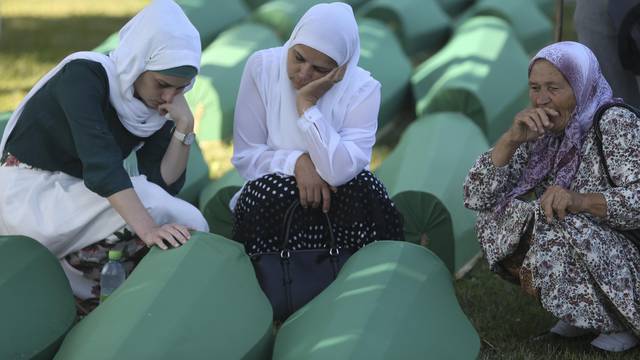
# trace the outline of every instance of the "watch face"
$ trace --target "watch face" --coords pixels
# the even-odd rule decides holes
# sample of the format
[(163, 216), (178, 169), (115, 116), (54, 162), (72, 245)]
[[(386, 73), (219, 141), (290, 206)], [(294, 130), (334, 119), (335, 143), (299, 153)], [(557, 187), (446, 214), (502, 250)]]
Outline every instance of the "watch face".
[(187, 133), (184, 138), (183, 143), (186, 145), (191, 145), (195, 140), (195, 135), (192, 131), (191, 133)]

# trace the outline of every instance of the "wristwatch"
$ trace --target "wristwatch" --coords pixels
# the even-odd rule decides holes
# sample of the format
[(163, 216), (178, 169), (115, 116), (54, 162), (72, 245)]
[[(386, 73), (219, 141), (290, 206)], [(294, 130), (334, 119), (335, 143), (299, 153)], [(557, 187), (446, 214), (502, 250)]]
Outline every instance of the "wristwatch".
[(194, 143), (195, 138), (195, 134), (192, 132), (185, 134), (179, 131), (174, 127), (173, 132), (173, 136), (185, 145), (189, 146)]

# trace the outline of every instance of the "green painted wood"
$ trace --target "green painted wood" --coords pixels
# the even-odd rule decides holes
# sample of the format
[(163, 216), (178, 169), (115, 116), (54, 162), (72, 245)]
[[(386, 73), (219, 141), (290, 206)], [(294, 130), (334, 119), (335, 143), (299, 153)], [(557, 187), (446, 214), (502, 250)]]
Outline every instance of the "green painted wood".
[(371, 0), (358, 10), (358, 16), (380, 20), (389, 26), (400, 40), (405, 50), (410, 56), (424, 52), (433, 52), (443, 46), (451, 32), (452, 26), (451, 19), (442, 9), (436, 0)]
[(455, 240), (452, 223), (451, 216), (446, 208), (438, 198), (432, 194), (426, 192), (414, 191), (404, 191), (393, 196), (392, 200), (397, 208), (403, 216), (404, 222), (404, 232), (405, 240), (426, 247), (435, 253), (445, 264), (450, 272), (454, 274), (455, 268)]
[(547, 17), (553, 21), (554, 16), (555, 16), (557, 0), (534, 0), (534, 1), (539, 8)]
[(201, 150), (196, 141), (191, 145), (189, 153), (185, 183), (183, 187), (177, 196), (180, 198), (197, 206), (198, 204), (200, 194), (203, 189), (209, 182), (209, 169)]
[(230, 238), (233, 227), (233, 215), (228, 206), (230, 200), (234, 193), (242, 187), (245, 181), (234, 168), (228, 172), (222, 177), (215, 181), (211, 181), (202, 191), (200, 196), (199, 207), (209, 225), (211, 232)]
[(376, 171), (376, 175), (383, 181), (389, 193), (393, 197), (402, 192), (409, 191), (427, 192), (435, 196), (446, 208), (451, 216), (454, 238), (454, 271), (457, 272), (479, 252), (479, 246), (474, 232), (475, 214), (463, 206), (463, 183), (469, 170), (479, 155), (488, 149), (487, 141), (479, 128), (469, 118), (459, 113), (439, 113), (425, 116), (412, 123), (405, 131), (398, 144)]
[(76, 317), (75, 303), (71, 288), (58, 260), (49, 250), (33, 239), (23, 236), (0, 236), (0, 359), (51, 359), (60, 345), (65, 335), (72, 326)]
[(191, 239), (180, 248), (164, 251), (154, 248), (140, 263), (128, 280), (102, 304), (75, 326), (67, 336), (55, 359), (119, 359), (123, 360), (204, 359), (269, 359), (272, 345), (272, 311), (269, 301), (261, 291), (252, 266), (241, 245), (217, 235), (205, 233), (193, 233)]
[(207, 203), (215, 196), (217, 192), (226, 187), (233, 186), (242, 187), (245, 181), (240, 175), (235, 168), (233, 168), (222, 176), (222, 177), (214, 181), (210, 181), (208, 185), (203, 189), (200, 195), (200, 199), (199, 203), (201, 212), (205, 212), (206, 210)]
[(440, 5), (449, 15), (453, 17), (458, 15), (462, 12), (471, 4), (475, 1), (473, 0), (437, 0)]
[(324, 2), (321, 0), (298, 0), (294, 1), (280, 0), (272, 0), (266, 2), (255, 10), (252, 14), (253, 20), (264, 24), (272, 28), (283, 41), (288, 39), (294, 27), (298, 21), (311, 6)]
[[(198, 31), (200, 35), (202, 48), (206, 48), (222, 31), (236, 23), (240, 22), (250, 15), (250, 11), (246, 4), (241, 0), (209, 1), (211, 0), (176, 0), (194, 26)], [(93, 50), (94, 51), (106, 54), (117, 47), (119, 43), (119, 33), (117, 32), (112, 34)]]
[[(317, 4), (327, 2), (322, 0), (297, 0), (293, 1), (285, 0), (271, 0), (264, 3), (254, 10), (251, 17), (255, 21), (265, 24), (273, 29), (283, 41), (287, 40), (296, 24), (308, 9)], [(365, 0), (345, 0), (344, 2), (355, 8), (364, 3), (366, 3)]]
[(228, 186), (222, 188), (202, 206), (203, 208), (203, 215), (207, 221), (211, 232), (225, 237), (231, 239), (233, 234), (234, 217), (229, 207), (229, 203), (234, 194), (240, 190), (242, 186)]
[(222, 1), (200, 0), (175, 0), (182, 8), (189, 19), (200, 34), (203, 49), (207, 47), (222, 31), (239, 22), (246, 18), (250, 15), (250, 11), (244, 0), (226, 0)]
[(417, 67), (411, 79), (416, 105), (416, 112), (419, 116), (423, 114), (450, 111), (463, 113), (475, 121), (483, 131), (491, 143), (497, 140), (501, 134), (509, 128), (513, 120), (513, 116), (528, 105), (528, 82), (527, 75), (529, 58), (521, 47), (510, 26), (504, 20), (494, 17), (476, 17), (470, 19), (458, 27), (454, 35), (444, 48)]
[(523, 46), (527, 53), (531, 54), (553, 41), (553, 24), (541, 10), (535, 1), (527, 0), (479, 0), (461, 16), (458, 22), (463, 23), (472, 17), (479, 16), (494, 16), (502, 18), (512, 26), (517, 37)]
[(3, 112), (1, 113), (0, 114), (0, 134), (2, 134), (10, 118), (12, 113), (10, 112)]
[(253, 10), (254, 10), (262, 5), (268, 1), (269, 0), (245, 0), (245, 2), (250, 9)]
[(479, 355), (480, 338), (470, 322), (462, 311), (457, 301), (450, 274), (440, 259), (427, 249), (407, 242), (387, 241), (377, 241), (364, 247), (350, 258), (332, 284), (309, 303), (291, 316), (280, 329), (275, 342), (273, 360), (324, 359), (340, 360), (415, 359), (475, 359)]
[(258, 50), (273, 47), (280, 45), (280, 39), (268, 28), (263, 25), (254, 23), (242, 23), (223, 32), (203, 52), (201, 62), (201, 69), (194, 86), (186, 95), (187, 100), (196, 118), (196, 128), (199, 141), (230, 141), (232, 137), (234, 111), (242, 74), (247, 60), (251, 54)]
[(119, 42), (119, 34), (120, 33), (116, 32), (109, 36), (100, 44), (95, 48), (94, 47), (93, 51), (105, 54), (107, 54), (118, 46)]
[(381, 102), (379, 116), (379, 129), (390, 123), (404, 107), (410, 106), (410, 79), (412, 72), (412, 65), (395, 36), (384, 24), (376, 20), (361, 17), (358, 22), (361, 45), (361, 53), (359, 66), (370, 72), (373, 77), (381, 83)]

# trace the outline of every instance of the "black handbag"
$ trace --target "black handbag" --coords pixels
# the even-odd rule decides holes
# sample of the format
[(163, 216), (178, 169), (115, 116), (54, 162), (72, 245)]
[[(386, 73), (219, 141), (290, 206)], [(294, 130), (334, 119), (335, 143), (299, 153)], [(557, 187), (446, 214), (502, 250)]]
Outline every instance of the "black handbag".
[(262, 289), (270, 301), (273, 309), (274, 320), (282, 322), (295, 311), (310, 301), (330, 284), (336, 277), (343, 265), (356, 250), (350, 249), (338, 249), (332, 229), (331, 222), (327, 214), (323, 213), (327, 225), (328, 235), (328, 248), (296, 250), (290, 248), (289, 239), (291, 225), (294, 213), (300, 206), (299, 200), (295, 200), (285, 213), (282, 240), (279, 252), (259, 253), (250, 255), (256, 275)]
[[(608, 182), (611, 187), (618, 187), (613, 181), (610, 175), (603, 149), (602, 135), (600, 127), (600, 120), (605, 111), (614, 106), (623, 107), (634, 113), (640, 120), (640, 111), (632, 106), (622, 103), (614, 104), (616, 103), (603, 106), (599, 108), (594, 116), (593, 124), (596, 138), (596, 143), (599, 156), (602, 162), (607, 179)], [(640, 250), (640, 229), (633, 229), (629, 230), (617, 230), (626, 237)]]

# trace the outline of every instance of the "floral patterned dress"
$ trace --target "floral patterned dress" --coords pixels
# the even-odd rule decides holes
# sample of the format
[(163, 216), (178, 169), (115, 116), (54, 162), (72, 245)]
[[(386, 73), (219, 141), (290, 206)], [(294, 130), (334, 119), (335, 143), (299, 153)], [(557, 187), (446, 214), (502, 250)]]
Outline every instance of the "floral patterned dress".
[(632, 330), (636, 335), (640, 335), (640, 253), (637, 247), (617, 230), (640, 228), (640, 120), (632, 112), (620, 107), (612, 107), (604, 113), (600, 122), (602, 132), (604, 153), (612, 180), (618, 187), (609, 186), (605, 170), (598, 153), (594, 128), (589, 130), (581, 151), (581, 163), (569, 190), (581, 193), (602, 193), (606, 199), (607, 213), (605, 218), (598, 218), (587, 213), (569, 214), (561, 221), (556, 219), (547, 224), (538, 200), (549, 186), (553, 185), (553, 173), (534, 188), (528, 200), (522, 197), (511, 200), (499, 215), (495, 210), (496, 204), (514, 188), (528, 160), (531, 145), (527, 143), (520, 146), (509, 163), (502, 167), (493, 166), (489, 152), (480, 156), (468, 174), (464, 187), (465, 206), (478, 212), (476, 228), (478, 238), (492, 270), (499, 272), (504, 270), (503, 264), (515, 256), (525, 240), (526, 244), (520, 268), (520, 280), (527, 280), (545, 309), (571, 325), (604, 333)]

